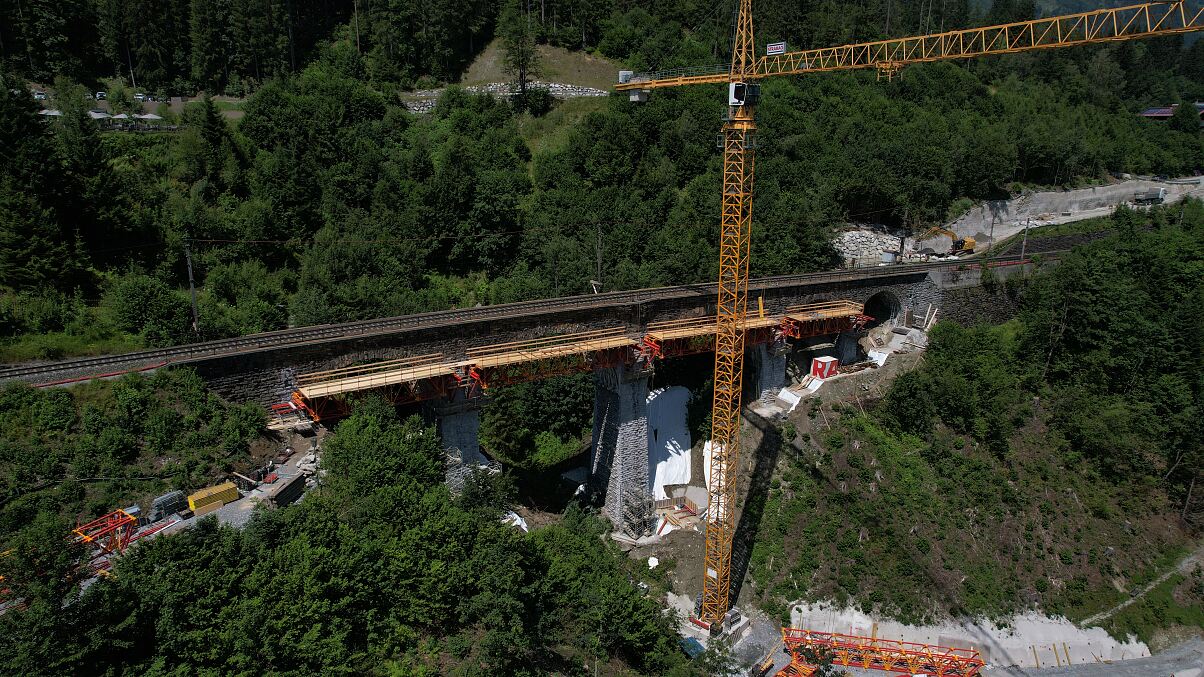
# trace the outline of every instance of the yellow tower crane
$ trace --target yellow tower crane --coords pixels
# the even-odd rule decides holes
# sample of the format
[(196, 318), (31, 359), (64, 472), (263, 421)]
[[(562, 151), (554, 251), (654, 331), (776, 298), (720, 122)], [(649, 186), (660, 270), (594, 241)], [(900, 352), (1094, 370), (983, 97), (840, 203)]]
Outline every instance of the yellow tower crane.
[(632, 100), (642, 100), (649, 90), (697, 84), (727, 83), (728, 111), (722, 131), (723, 176), (711, 447), (703, 597), (699, 621), (708, 628), (722, 620), (729, 609), (731, 554), (736, 521), (736, 496), (746, 305), (753, 187), (755, 108), (759, 94), (759, 81), (767, 77), (874, 68), (889, 78), (908, 64), (1090, 44), (1192, 32), (1204, 29), (1204, 9), (1189, 10), (1183, 1), (1151, 3), (927, 35), (756, 56), (752, 16), (752, 0), (739, 0), (731, 64), (723, 66), (643, 74), (621, 73), (617, 91), (630, 91)]

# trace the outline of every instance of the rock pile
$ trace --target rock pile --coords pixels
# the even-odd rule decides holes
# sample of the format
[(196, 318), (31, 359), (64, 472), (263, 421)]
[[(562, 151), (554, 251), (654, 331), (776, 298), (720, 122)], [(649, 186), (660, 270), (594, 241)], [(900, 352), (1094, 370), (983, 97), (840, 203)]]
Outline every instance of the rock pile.
[(848, 260), (871, 259), (879, 259), (884, 251), (898, 251), (902, 245), (901, 238), (886, 233), (864, 229), (844, 231), (838, 234), (834, 242), (835, 247), (842, 257)]
[[(608, 96), (608, 91), (593, 88), (569, 84), (535, 81), (528, 84), (531, 89), (546, 89), (554, 99), (563, 99)], [(428, 113), (433, 107), (444, 89), (433, 89), (414, 91), (413, 99), (403, 102), (409, 111), (416, 113)], [(517, 87), (512, 83), (491, 83), (487, 84), (464, 87), (467, 92), (475, 94), (487, 94), (497, 97), (509, 97), (517, 94)]]

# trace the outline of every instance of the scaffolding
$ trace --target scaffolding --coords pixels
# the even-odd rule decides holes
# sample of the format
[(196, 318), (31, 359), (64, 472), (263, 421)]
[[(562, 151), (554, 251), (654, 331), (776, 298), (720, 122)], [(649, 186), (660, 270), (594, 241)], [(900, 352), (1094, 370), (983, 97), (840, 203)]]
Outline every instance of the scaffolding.
[(138, 525), (138, 520), (123, 510), (117, 510), (92, 521), (78, 526), (72, 532), (77, 542), (90, 546), (92, 550), (87, 565), (91, 572), (96, 573), (109, 569), (113, 557), (124, 552), (132, 541)]
[[(348, 396), (358, 391), (377, 391), (396, 404), (430, 400), (462, 391), (469, 395), (479, 394), (494, 386), (542, 379), (548, 377), (623, 365), (644, 370), (657, 359), (714, 351), (719, 328), (716, 316), (650, 323), (641, 336), (633, 337), (625, 325), (470, 348), (462, 360), (447, 360), (441, 352), (295, 375), (296, 388), (289, 400), (272, 407), (272, 413), (282, 427), (307, 418), (315, 422), (342, 417), (349, 413)], [(766, 314), (763, 309), (740, 324), (742, 344), (779, 343), (788, 337), (796, 338), (858, 329), (868, 320), (860, 303), (845, 300), (790, 306), (785, 314)]]

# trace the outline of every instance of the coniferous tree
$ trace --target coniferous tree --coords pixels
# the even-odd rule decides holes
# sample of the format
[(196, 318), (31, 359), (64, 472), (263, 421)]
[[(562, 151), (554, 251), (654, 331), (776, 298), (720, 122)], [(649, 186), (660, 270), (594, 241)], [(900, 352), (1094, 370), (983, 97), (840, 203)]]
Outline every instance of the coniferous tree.
[(499, 32), (503, 41), (503, 60), (505, 72), (513, 78), (518, 91), (518, 103), (520, 108), (528, 107), (528, 84), (531, 79), (538, 76), (541, 68), (539, 53), (536, 48), (535, 33), (531, 25), (531, 17), (523, 11), (517, 0), (507, 0), (499, 18)]

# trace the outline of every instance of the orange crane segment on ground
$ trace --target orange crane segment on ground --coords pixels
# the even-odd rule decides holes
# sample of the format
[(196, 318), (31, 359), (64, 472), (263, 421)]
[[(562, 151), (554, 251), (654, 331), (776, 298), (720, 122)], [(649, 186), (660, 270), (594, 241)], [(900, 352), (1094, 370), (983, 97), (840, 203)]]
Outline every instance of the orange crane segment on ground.
[(616, 90), (632, 92), (632, 100), (643, 100), (647, 90), (707, 83), (728, 83), (728, 109), (722, 133), (723, 173), (712, 420), (712, 455), (709, 475), (703, 598), (697, 623), (707, 628), (722, 620), (730, 607), (732, 538), (735, 532), (742, 377), (754, 168), (755, 114), (760, 79), (775, 76), (874, 68), (889, 78), (909, 64), (1186, 33), (1204, 29), (1204, 9), (1189, 10), (1183, 2), (1148, 3), (1014, 23), (756, 57), (751, 0), (739, 0), (731, 64), (645, 74), (622, 73)]
[(830, 655), (834, 665), (913, 674), (923, 674), (935, 677), (976, 677), (985, 664), (978, 651), (971, 649), (946, 647), (879, 638), (788, 628), (783, 630), (783, 646), (792, 657), (792, 663), (777, 674), (782, 675), (809, 675), (816, 669), (801, 657), (804, 651), (817, 655)]

